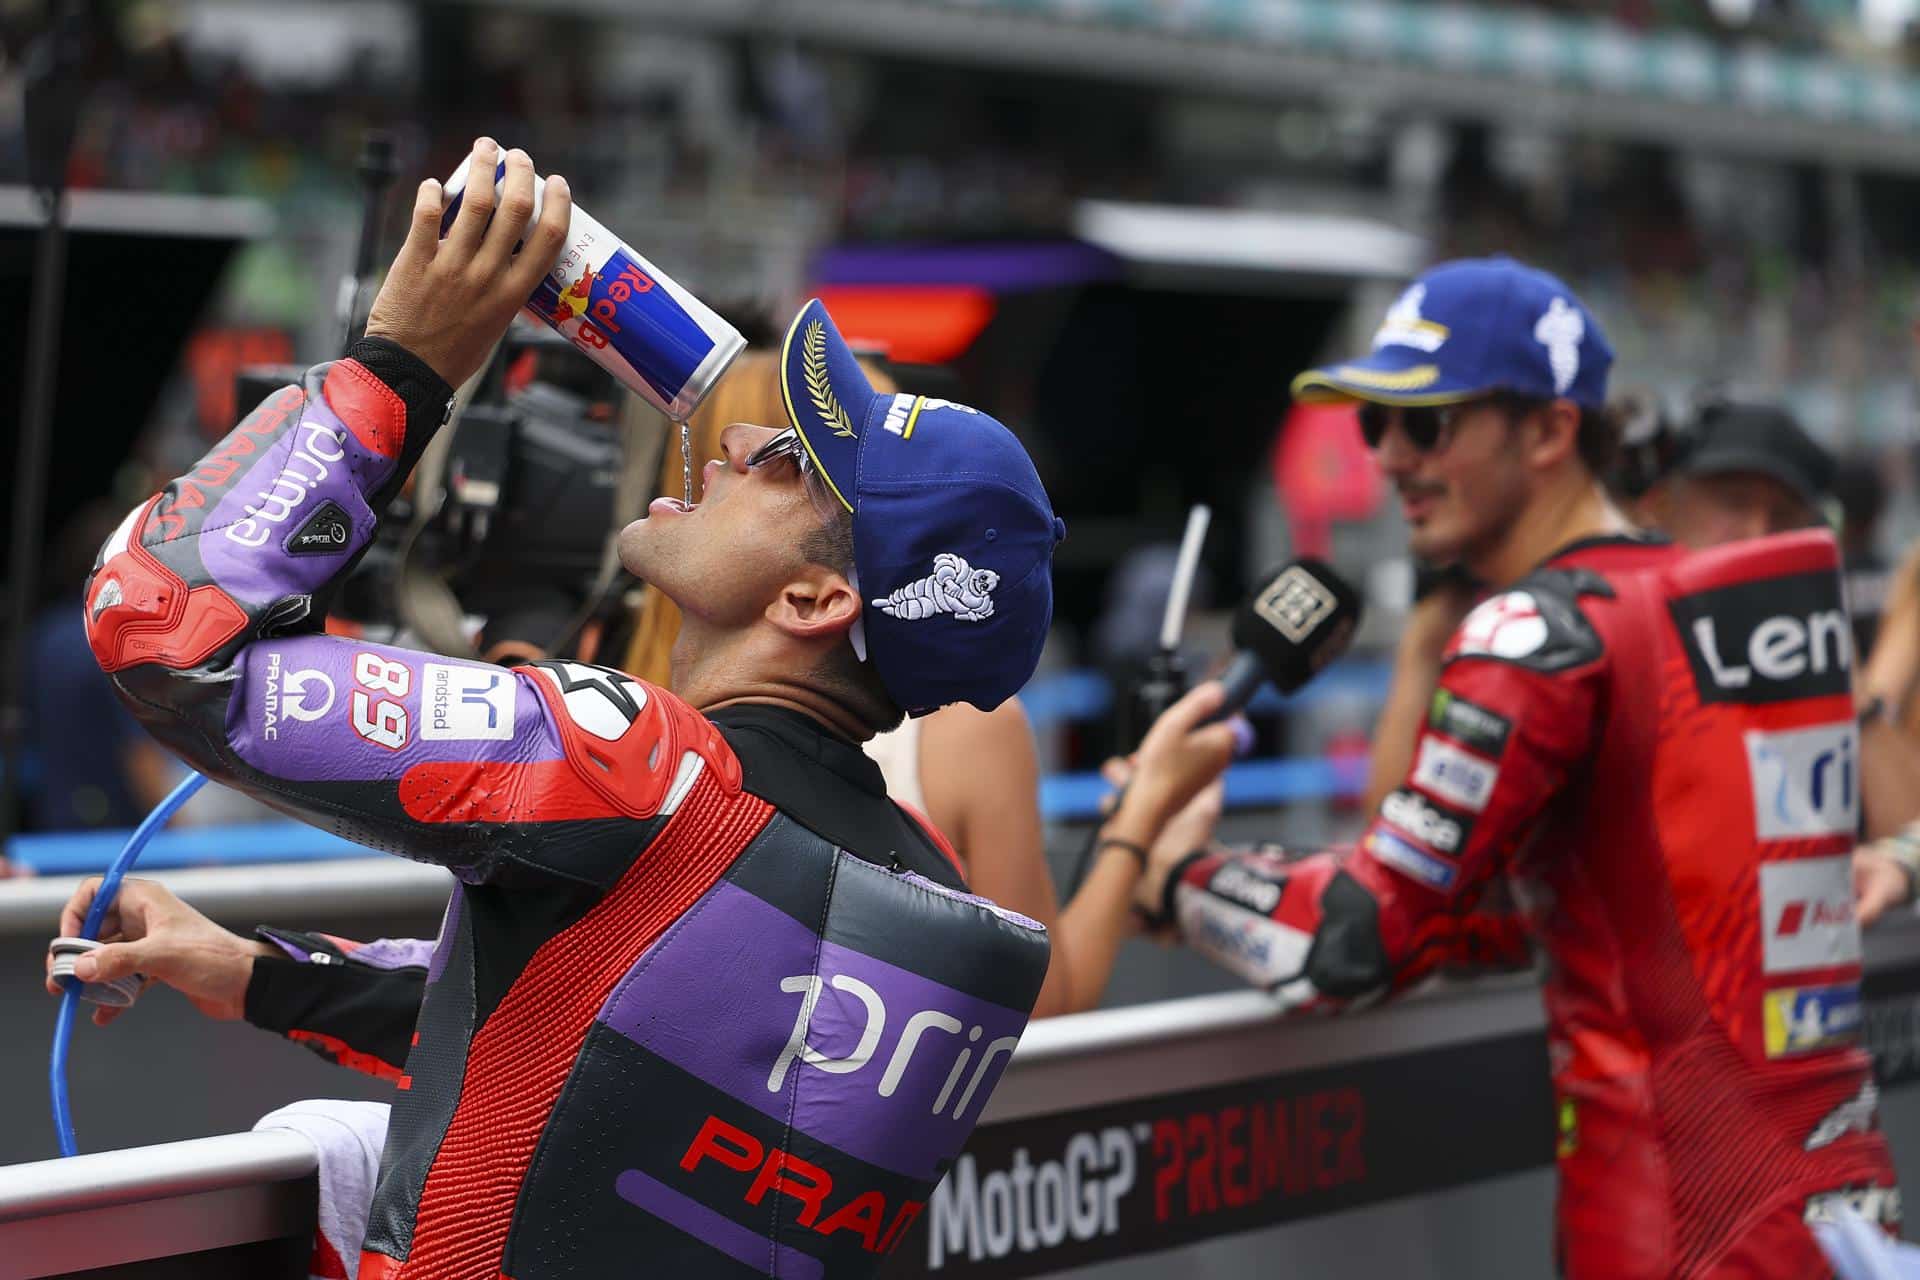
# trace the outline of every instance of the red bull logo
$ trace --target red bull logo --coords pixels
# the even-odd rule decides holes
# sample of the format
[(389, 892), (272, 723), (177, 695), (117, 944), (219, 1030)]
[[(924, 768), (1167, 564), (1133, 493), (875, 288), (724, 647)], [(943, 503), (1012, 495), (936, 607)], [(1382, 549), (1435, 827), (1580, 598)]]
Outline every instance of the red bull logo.
[[(624, 254), (616, 253), (607, 264), (607, 268), (618, 268), (612, 279), (587, 308), (590, 318), (582, 318), (578, 338), (583, 345), (595, 348), (606, 348), (612, 336), (623, 332), (620, 320), (621, 306), (637, 295), (651, 292), (656, 282)], [(590, 273), (582, 277), (581, 285), (590, 286), (600, 276)], [(586, 305), (590, 293), (582, 295), (582, 306)], [(563, 302), (573, 294), (571, 289)]]
[(558, 294), (547, 318), (552, 325), (561, 326), (582, 315), (587, 309), (596, 275), (592, 270), (587, 270), (567, 291)]

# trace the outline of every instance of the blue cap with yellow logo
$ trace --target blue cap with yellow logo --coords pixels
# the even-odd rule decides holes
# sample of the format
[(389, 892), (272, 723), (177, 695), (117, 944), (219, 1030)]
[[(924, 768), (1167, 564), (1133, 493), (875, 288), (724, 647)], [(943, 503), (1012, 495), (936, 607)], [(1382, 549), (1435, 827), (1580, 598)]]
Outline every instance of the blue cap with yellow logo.
[(1025, 449), (1004, 425), (976, 409), (942, 400), (876, 392), (819, 299), (804, 306), (784, 339), (779, 377), (787, 412), (827, 484), (852, 517), (856, 584), (865, 606), (855, 639), (895, 702), (915, 715), (960, 700), (990, 711), (1019, 691), (1035, 670), (1052, 616), (1051, 565), (1053, 548), (1065, 535)]
[(1613, 353), (1600, 326), (1575, 294), (1558, 278), (1505, 257), (1444, 262), (1419, 277), (1388, 310), (1367, 357), (1299, 374), (1291, 388), (1298, 401), (1359, 400), (1406, 406), (1458, 403), (1499, 390), (1542, 399), (1568, 398), (1584, 408), (1602, 408)]

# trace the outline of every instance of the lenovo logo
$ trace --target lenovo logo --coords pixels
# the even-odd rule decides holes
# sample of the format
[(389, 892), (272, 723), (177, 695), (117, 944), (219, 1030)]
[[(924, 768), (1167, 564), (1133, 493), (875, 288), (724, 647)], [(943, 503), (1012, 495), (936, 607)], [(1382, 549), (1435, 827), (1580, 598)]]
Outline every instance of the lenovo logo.
[(1763, 580), (1677, 598), (1670, 605), (1702, 702), (1768, 703), (1849, 693), (1852, 631), (1840, 599), (1837, 574), (1815, 573)]

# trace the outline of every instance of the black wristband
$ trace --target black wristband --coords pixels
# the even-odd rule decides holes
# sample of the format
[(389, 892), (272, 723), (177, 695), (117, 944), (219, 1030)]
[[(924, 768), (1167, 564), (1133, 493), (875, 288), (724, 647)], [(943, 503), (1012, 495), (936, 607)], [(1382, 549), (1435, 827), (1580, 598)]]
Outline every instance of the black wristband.
[(1119, 838), (1107, 837), (1099, 840), (1095, 847), (1095, 857), (1110, 847), (1123, 849), (1135, 858), (1141, 871), (1144, 872), (1148, 864), (1148, 851), (1137, 843)]
[(422, 451), (434, 431), (445, 422), (454, 391), (430, 366), (396, 342), (382, 337), (367, 337), (355, 342), (347, 353), (399, 396), (406, 408), (406, 443)]
[(1174, 896), (1186, 870), (1196, 861), (1206, 856), (1209, 851), (1205, 848), (1198, 848), (1185, 855), (1171, 868), (1162, 886), (1161, 899), (1158, 912), (1148, 919), (1149, 926), (1157, 929), (1173, 923), (1175, 909)]

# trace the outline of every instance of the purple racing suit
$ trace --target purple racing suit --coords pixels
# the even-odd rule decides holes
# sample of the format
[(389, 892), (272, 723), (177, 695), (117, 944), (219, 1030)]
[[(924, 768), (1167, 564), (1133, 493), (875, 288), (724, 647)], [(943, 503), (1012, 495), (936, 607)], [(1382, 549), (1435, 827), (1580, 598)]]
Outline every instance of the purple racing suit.
[(880, 1268), (969, 1134), (1021, 1034), (1048, 962), (1041, 928), (969, 895), (930, 838), (892, 804), (856, 746), (794, 711), (742, 706), (708, 718), (667, 692), (614, 671), (565, 661), (504, 669), (320, 634), (327, 598), (372, 539), (380, 513), (447, 414), (449, 388), (395, 344), (370, 339), (268, 400), (191, 470), (135, 510), (104, 547), (84, 597), (90, 646), (136, 717), (193, 766), (287, 813), (372, 847), (449, 866), (460, 880), (422, 975), (424, 998), (403, 1069), (359, 1273), (371, 1279), (603, 1276), (645, 1267), (662, 1275), (868, 1276)]

